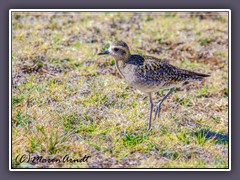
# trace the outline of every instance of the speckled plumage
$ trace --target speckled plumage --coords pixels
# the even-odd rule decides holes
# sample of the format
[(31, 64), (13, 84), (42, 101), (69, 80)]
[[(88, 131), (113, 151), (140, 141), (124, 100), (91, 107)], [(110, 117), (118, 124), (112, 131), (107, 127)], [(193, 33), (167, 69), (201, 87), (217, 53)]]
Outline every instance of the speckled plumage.
[(98, 54), (100, 55), (107, 54), (112, 55), (116, 61), (116, 66), (119, 72), (126, 81), (130, 85), (149, 95), (151, 107), (150, 110), (150, 118), (148, 128), (149, 129), (151, 128), (151, 124), (152, 108), (153, 104), (152, 102), (151, 93), (159, 91), (161, 89), (171, 89), (169, 93), (164, 97), (162, 101), (159, 102), (155, 111), (155, 115), (154, 119), (160, 115), (160, 107), (162, 103), (166, 98), (172, 91), (172, 88), (183, 83), (187, 81), (194, 80), (200, 80), (205, 77), (207, 77), (210, 75), (202, 74), (182, 69), (174, 66), (162, 60), (151, 56), (131, 55), (128, 45), (122, 41), (118, 41), (113, 43), (112, 43), (108, 50)]
[(168, 89), (189, 80), (200, 80), (204, 77), (207, 77), (208, 75), (196, 73), (188, 70), (181, 69), (161, 60), (151, 56), (131, 55), (129, 59), (125, 61), (117, 61), (120, 72), (121, 71), (123, 76), (129, 84), (135, 87), (144, 92), (156, 92), (162, 89)]

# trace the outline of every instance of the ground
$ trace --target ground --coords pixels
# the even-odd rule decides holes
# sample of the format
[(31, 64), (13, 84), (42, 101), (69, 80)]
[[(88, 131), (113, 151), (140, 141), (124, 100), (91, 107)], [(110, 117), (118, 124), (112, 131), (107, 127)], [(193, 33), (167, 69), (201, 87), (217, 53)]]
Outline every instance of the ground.
[[(228, 14), (223, 12), (134, 12), (12, 12), (12, 167), (17, 168), (140, 168), (228, 168)], [(97, 53), (107, 48), (110, 42), (123, 39), (129, 46), (132, 53), (149, 55), (163, 59), (181, 68), (212, 75), (200, 82), (193, 82), (177, 88), (162, 105), (161, 117), (153, 122), (151, 131), (147, 130), (147, 118), (149, 114), (149, 101), (146, 95), (128, 86), (117, 72), (113, 58), (104, 56), (98, 57)], [(18, 157), (28, 154), (32, 157), (42, 156), (44, 158), (57, 159), (67, 155), (72, 159), (79, 159), (85, 156), (91, 156), (84, 162), (49, 162), (29, 161), (19, 162)], [(167, 90), (161, 90), (153, 96), (155, 104), (163, 97)]]

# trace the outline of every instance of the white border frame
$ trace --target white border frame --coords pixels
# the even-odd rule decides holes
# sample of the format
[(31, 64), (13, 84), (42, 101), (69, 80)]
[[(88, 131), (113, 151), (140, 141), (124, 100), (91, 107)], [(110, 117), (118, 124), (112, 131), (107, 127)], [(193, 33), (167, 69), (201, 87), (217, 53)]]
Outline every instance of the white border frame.
[[(231, 171), (231, 10), (229, 9), (10, 9), (9, 12), (9, 78), (9, 133), (9, 171)], [(122, 11), (127, 12), (139, 11), (143, 12), (162, 11), (167, 11), (171, 12), (172, 11), (176, 12), (193, 11), (198, 12), (205, 11), (216, 12), (223, 11), (228, 12), (229, 16), (228, 23), (229, 38), (228, 61), (228, 72), (229, 80), (228, 78), (229, 92), (229, 101), (228, 107), (229, 107), (228, 111), (229, 115), (228, 119), (229, 121), (229, 151), (228, 149), (229, 155), (228, 154), (229, 160), (229, 169), (146, 169), (109, 169), (60, 169), (62, 168), (56, 169), (18, 169), (16, 168), (12, 169), (12, 153), (11, 155), (12, 150), (11, 148), (12, 140), (11, 133), (12, 121), (11, 116), (12, 118), (12, 111), (11, 106), (12, 102), (12, 87), (11, 83), (12, 79), (12, 69), (11, 65), (12, 55), (11, 51), (12, 43), (11, 38), (12, 34), (11, 23), (12, 15), (11, 17), (12, 12), (30, 12), (32, 11), (41, 12), (45, 11), (52, 12), (68, 12), (72, 11), (85, 12), (105, 12), (109, 11), (122, 12)]]

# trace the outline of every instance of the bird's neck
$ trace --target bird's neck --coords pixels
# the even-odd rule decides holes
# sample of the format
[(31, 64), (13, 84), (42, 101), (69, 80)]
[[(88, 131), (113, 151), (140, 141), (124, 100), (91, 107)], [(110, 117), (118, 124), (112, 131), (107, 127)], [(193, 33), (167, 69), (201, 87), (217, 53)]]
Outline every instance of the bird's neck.
[(123, 78), (125, 78), (122, 72), (122, 70), (126, 65), (125, 60), (121, 59), (115, 59), (116, 63), (116, 67), (118, 71)]
[(121, 76), (124, 78), (124, 76), (122, 72), (122, 71), (126, 66), (126, 64), (129, 60), (131, 56), (131, 54), (129, 53), (124, 57), (119, 58), (121, 57), (115, 57), (116, 65), (116, 67)]

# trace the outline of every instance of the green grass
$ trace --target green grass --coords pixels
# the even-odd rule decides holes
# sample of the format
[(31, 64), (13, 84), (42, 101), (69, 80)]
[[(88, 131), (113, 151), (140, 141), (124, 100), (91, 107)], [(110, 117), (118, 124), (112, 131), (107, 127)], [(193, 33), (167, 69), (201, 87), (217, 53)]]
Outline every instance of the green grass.
[[(220, 18), (206, 15), (202, 20), (198, 14), (180, 13), (122, 13), (76, 13), (72, 15), (68, 13), (31, 13), (15, 12), (12, 18), (12, 83), (12, 151), (13, 159), (12, 163), (14, 167), (35, 168), (49, 167), (70, 168), (104, 167), (145, 168), (228, 168), (228, 82), (227, 15), (222, 14)], [(129, 44), (132, 53), (146, 54), (162, 58), (179, 67), (202, 73), (211, 74), (211, 76), (200, 82), (186, 84), (174, 91), (162, 105), (161, 118), (153, 121), (151, 132), (147, 131), (147, 120), (149, 113), (149, 100), (145, 95), (127, 85), (120, 76), (115, 67), (115, 62), (112, 57), (97, 56), (97, 53), (108, 48), (110, 42), (117, 39), (124, 40)], [(72, 159), (90, 155), (88, 162), (78, 163), (19, 163), (14, 158), (19, 154), (29, 154), (33, 156), (40, 155), (46, 158), (62, 157), (68, 154)], [(160, 90), (154, 96), (154, 103), (158, 102), (169, 90)]]

